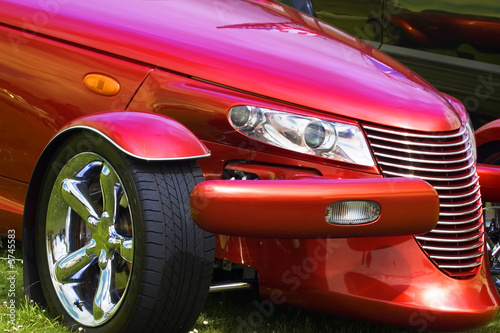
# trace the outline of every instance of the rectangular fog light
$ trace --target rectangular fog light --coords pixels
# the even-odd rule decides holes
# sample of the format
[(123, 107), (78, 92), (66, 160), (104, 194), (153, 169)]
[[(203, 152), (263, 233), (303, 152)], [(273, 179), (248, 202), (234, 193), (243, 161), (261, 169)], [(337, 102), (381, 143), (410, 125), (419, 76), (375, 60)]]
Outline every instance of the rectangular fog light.
[(381, 207), (377, 202), (368, 200), (346, 200), (344, 201), (339, 201), (332, 203), (326, 208), (325, 215), (326, 221), (331, 224), (350, 225), (363, 224), (373, 222), (379, 218), (381, 211)]

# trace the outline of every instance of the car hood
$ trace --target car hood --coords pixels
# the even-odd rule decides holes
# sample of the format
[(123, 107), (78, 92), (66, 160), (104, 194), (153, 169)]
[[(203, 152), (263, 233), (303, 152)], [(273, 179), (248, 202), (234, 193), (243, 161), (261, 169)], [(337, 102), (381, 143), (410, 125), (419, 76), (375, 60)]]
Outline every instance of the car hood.
[[(32, 31), (37, 35), (43, 35), (101, 51), (206, 81), (313, 109), (359, 120), (417, 130), (436, 131), (454, 130), (461, 125), (460, 117), (443, 96), (414, 73), (381, 52), (365, 44), (358, 39), (307, 15), (272, 1), (262, 0), (245, 1), (231, 0), (206, 1), (202, 0), (163, 1), (159, 0), (80, 1), (64, 0), (52, 2), (0, 0), (2, 7), (2, 20), (5, 24)], [(23, 47), (22, 40), (12, 47)]]

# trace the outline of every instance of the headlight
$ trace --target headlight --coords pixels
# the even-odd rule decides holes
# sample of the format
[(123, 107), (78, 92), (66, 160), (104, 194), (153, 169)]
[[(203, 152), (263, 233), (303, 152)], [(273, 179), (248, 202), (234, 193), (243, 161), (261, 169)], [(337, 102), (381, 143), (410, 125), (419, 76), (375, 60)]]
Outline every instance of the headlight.
[(375, 165), (366, 141), (360, 128), (355, 125), (323, 120), (317, 118), (307, 117), (285, 112), (250, 106), (234, 106), (229, 112), (229, 120), (232, 126), (239, 132), (251, 138), (271, 145), (306, 154), (318, 156), (338, 161), (353, 163), (368, 166)]
[(470, 119), (470, 117), (468, 121), (466, 124), (465, 124), (468, 136), (469, 136), (469, 141), (473, 155), (474, 161), (477, 162), (477, 149), (474, 131), (472, 123)]

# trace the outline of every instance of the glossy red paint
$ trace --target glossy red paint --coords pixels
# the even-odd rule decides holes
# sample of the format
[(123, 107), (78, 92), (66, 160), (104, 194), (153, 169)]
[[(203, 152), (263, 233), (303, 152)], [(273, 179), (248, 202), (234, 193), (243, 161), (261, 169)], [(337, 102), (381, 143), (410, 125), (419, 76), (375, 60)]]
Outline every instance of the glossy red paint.
[(8, 221), (8, 223), (0, 223), (0, 236), (4, 237), (8, 237), (8, 229), (14, 229), (16, 238), (19, 242), (22, 238), (22, 219), (24, 207), (24, 201), (26, 197), (27, 188), (27, 184), (11, 180), (7, 180), (0, 177), (0, 221)]
[[(377, 167), (365, 167), (308, 156), (249, 140), (236, 132), (227, 122), (227, 112), (234, 105), (253, 105), (357, 125), (361, 122), (429, 132), (455, 130), (468, 118), (461, 104), (442, 95), (403, 66), (357, 39), (310, 17), (270, 1), (218, 0), (219, 7), (208, 1), (97, 1), (63, 2), (55, 9), (40, 1), (1, 0), (0, 39), (1, 52), (0, 103), (6, 140), (0, 141), (0, 201), (2, 228), (19, 228), (24, 195), (29, 182), (30, 194), (26, 202), (24, 228), (32, 233), (35, 227), (35, 209), (41, 180), (37, 172), (30, 178), (40, 154), (53, 136), (83, 127), (103, 133), (124, 150), (145, 159), (191, 157), (211, 151), (211, 157), (198, 161), (207, 180), (223, 179), (225, 168), (254, 173), (269, 181), (223, 183), (235, 192), (255, 187), (253, 202), (274, 226), (279, 217), (272, 205), (280, 205), (286, 213), (285, 197), (302, 201), (307, 194), (312, 207), (321, 201), (318, 185), (333, 184), (343, 188), (346, 194), (388, 201), (392, 223), (406, 224), (435, 216), (435, 196), (423, 182), (408, 180), (383, 180)], [(225, 228), (218, 237), (216, 257), (254, 268), (258, 271), (261, 293), (277, 304), (286, 303), (321, 311), (398, 324), (419, 329), (466, 329), (485, 325), (497, 314), (500, 300), (487, 274), (487, 259), (472, 278), (462, 280), (450, 278), (434, 266), (411, 236), (345, 239), (300, 239), (237, 237), (224, 235)], [(103, 73), (120, 83), (120, 94), (111, 97), (94, 94), (81, 84), (88, 73)], [(490, 198), (498, 188), (497, 171), (481, 167), (477, 170), (485, 184), (484, 198)], [(234, 195), (213, 198), (239, 204), (214, 212), (224, 218), (240, 216), (246, 201)], [(250, 229), (253, 212), (243, 212), (246, 231)], [(493, 131), (478, 131), (478, 141), (485, 132), (488, 138), (494, 137)], [(388, 193), (387, 184), (398, 183)], [(161, 142), (169, 142), (176, 150), (172, 150)], [(420, 197), (422, 205), (411, 206)], [(226, 219), (224, 228), (234, 227)], [(311, 209), (294, 213), (307, 215)], [(193, 144), (186, 147), (184, 139)]]
[[(251, 1), (219, 0), (217, 7), (208, 1), (185, 0), (182, 4), (170, 1), (144, 1), (103, 2), (98, 0), (66, 3), (42, 25), (31, 27), (22, 18), (36, 17), (36, 13), (45, 10), (39, 2), (29, 3), (9, 0), (3, 2), (3, 23), (32, 30), (36, 34), (48, 35), (139, 62), (154, 65), (196, 78), (286, 102), (374, 123), (397, 124), (402, 128), (437, 131), (453, 130), (461, 126), (458, 114), (439, 93), (414, 73), (386, 55), (355, 38), (318, 20), (284, 6)], [(273, 31), (284, 22), (318, 35), (304, 35)], [(248, 27), (234, 28), (234, 25), (246, 25), (251, 23), (265, 23), (269, 28), (264, 29)], [(29, 41), (30, 35), (22, 35), (17, 42), (20, 46)], [(336, 95), (332, 101), (332, 91)]]
[(493, 121), (481, 127), (477, 130), (475, 132), (476, 142), (478, 146), (478, 147), (486, 143), (496, 141), (500, 141), (500, 119)]
[[(78, 47), (39, 36), (32, 36), (0, 24), (0, 48), (2, 52), (0, 60), (4, 66), (0, 80), (0, 100), (2, 111), (2, 120), (0, 130), (3, 135), (0, 141), (0, 175), (7, 178), (28, 183), (40, 155), (52, 138), (72, 120), (95, 112), (111, 110), (124, 110), (142, 81), (148, 74), (150, 68), (100, 54)], [(106, 73), (120, 82), (121, 90), (116, 96), (102, 96), (90, 91), (82, 85), (82, 80), (88, 73)], [(12, 43), (21, 37), (26, 43), (17, 45)], [(3, 8), (0, 21), (3, 22), (4, 15)]]
[(484, 165), (478, 164), (477, 169), (478, 174), (480, 178), (481, 191), (482, 197), (483, 202), (500, 202), (500, 193), (499, 189), (500, 179), (500, 166), (490, 165)]
[(481, 326), (495, 317), (500, 299), (489, 277), (488, 269), (484, 264), (478, 275), (471, 279), (459, 280), (444, 276), (428, 259), (411, 236), (338, 239), (271, 239), (218, 236), (218, 257), (253, 267), (259, 271), (259, 281), (261, 296), (275, 304), (292, 304), (321, 312), (380, 322), (387, 322), (419, 330), (460, 331)]
[(76, 119), (68, 123), (58, 135), (66, 135), (66, 132), (79, 129), (85, 129), (97, 132), (102, 136), (109, 140), (121, 150), (130, 155), (144, 160), (175, 160), (207, 157), (211, 154), (201, 141), (184, 126), (176, 121), (163, 115), (142, 112), (115, 111), (95, 114)]
[[(221, 153), (226, 159), (253, 159), (260, 152), (266, 152), (280, 156), (275, 163), (284, 164), (280, 158), (287, 158), (287, 164), (303, 166), (306, 160), (315, 164), (308, 164), (314, 169), (318, 168), (318, 163), (323, 164), (331, 163), (315, 156), (309, 156), (247, 139), (230, 125), (227, 119), (227, 113), (230, 108), (236, 105), (252, 105), (315, 117), (320, 117), (326, 120), (337, 121), (357, 125), (356, 121), (325, 113), (311, 110), (303, 107), (293, 106), (283, 102), (266, 100), (262, 97), (250, 95), (224, 87), (215, 86), (209, 83), (154, 69), (148, 76), (127, 109), (132, 110), (137, 110), (163, 114), (168, 116), (187, 126), (197, 137), (207, 142), (225, 144), (226, 148), (222, 148)], [(344, 162), (343, 166), (348, 169), (353, 168), (378, 175), (377, 167), (354, 166)], [(236, 154), (227, 154), (228, 146), (236, 146), (243, 149)], [(248, 150), (249, 154), (244, 152)]]
[[(201, 227), (214, 233), (237, 236), (273, 238), (277, 237), (296, 238), (389, 236), (417, 234), (428, 232), (434, 228), (439, 217), (439, 199), (435, 190), (427, 183), (418, 179), (375, 179), (335, 180), (317, 177), (301, 180), (243, 181), (235, 180), (214, 180), (204, 182), (196, 186), (191, 195), (191, 211), (194, 219)], [(325, 210), (331, 203), (343, 200), (367, 200), (377, 202), (381, 208), (380, 217), (374, 222), (356, 225), (338, 225), (327, 223), (325, 217)]]
[[(452, 279), (443, 275), (438, 269), (429, 262), (411, 236), (370, 238), (298, 240), (247, 240), (244, 244), (260, 255), (252, 264), (259, 268), (262, 295), (268, 299), (276, 299), (327, 313), (337, 313), (347, 316), (380, 322), (389, 319), (393, 324), (409, 327), (418, 330), (427, 330), (450, 331), (471, 329), (491, 320), (495, 317), (499, 297), (494, 287), (488, 279), (488, 269), (484, 265), (478, 275), (471, 279), (465, 280)], [(260, 251), (256, 251), (253, 247), (259, 247)]]

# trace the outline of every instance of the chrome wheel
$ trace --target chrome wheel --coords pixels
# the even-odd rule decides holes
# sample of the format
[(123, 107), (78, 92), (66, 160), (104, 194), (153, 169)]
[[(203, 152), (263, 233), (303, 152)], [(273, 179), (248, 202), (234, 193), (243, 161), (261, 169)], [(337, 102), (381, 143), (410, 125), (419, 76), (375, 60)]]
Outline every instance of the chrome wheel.
[(44, 299), (49, 309), (64, 320), (74, 330), (81, 329), (88, 333), (184, 332), (193, 325), (200, 313), (209, 290), (215, 256), (215, 237), (197, 226), (192, 219), (190, 208), (190, 194), (196, 184), (203, 181), (203, 175), (196, 161), (146, 161), (127, 156), (106, 139), (92, 132), (82, 131), (66, 138), (56, 149), (50, 151), (50, 160), (45, 170), (37, 205), (35, 239), (37, 270)]
[(78, 323), (90, 327), (101, 325), (108, 321), (117, 311), (127, 291), (132, 271), (134, 252), (133, 222), (126, 190), (116, 171), (103, 157), (95, 153), (80, 153), (69, 160), (62, 168), (52, 188), (48, 205), (45, 230), (48, 266), (53, 286), (61, 304), (69, 315)]

